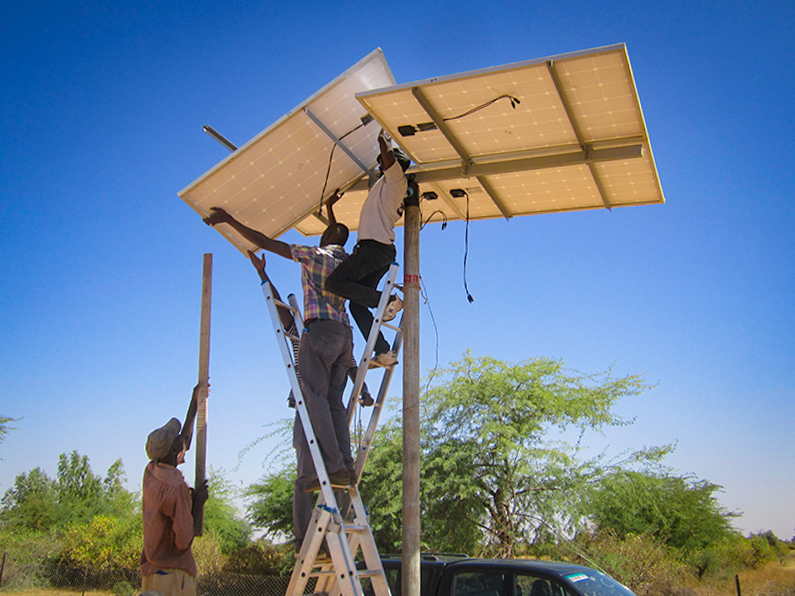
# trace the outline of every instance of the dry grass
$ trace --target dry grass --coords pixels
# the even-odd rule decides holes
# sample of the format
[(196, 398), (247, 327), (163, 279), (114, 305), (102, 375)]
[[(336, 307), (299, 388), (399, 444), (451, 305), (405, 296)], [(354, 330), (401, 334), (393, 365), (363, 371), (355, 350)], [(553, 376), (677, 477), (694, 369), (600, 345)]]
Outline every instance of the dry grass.
[[(6, 592), (15, 596), (82, 596), (82, 590), (46, 589), (43, 588), (39, 589), (34, 589)], [(112, 591), (103, 591), (85, 590), (85, 596), (116, 596)]]
[[(782, 563), (772, 562), (759, 569), (745, 570), (739, 573), (741, 596), (795, 596), (795, 558), (791, 555)], [(702, 585), (695, 588), (696, 596), (737, 596), (735, 580), (732, 578), (718, 584)]]

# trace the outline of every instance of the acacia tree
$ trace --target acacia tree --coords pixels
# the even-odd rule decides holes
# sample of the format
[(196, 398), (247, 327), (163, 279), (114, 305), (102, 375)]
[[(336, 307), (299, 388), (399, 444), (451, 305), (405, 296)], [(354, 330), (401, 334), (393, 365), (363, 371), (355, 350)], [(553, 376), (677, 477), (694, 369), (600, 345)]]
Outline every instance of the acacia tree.
[(704, 480), (672, 475), (666, 472), (656, 474), (626, 470), (616, 470), (609, 474), (594, 488), (585, 502), (598, 531), (610, 531), (622, 538), (628, 535), (651, 535), (669, 546), (689, 552), (709, 546), (736, 535), (737, 531), (732, 528), (730, 520), (738, 515), (725, 510), (714, 496), (722, 487)]
[[(476, 358), (467, 353), (462, 360), (452, 363), (422, 395), (421, 442), (421, 506), (423, 547), (429, 550), (512, 557), (517, 548), (548, 537), (550, 527), (572, 533), (585, 522), (579, 503), (587, 484), (600, 479), (607, 470), (623, 462), (604, 462), (602, 457), (582, 459), (579, 445), (549, 439), (554, 430), (602, 431), (605, 427), (628, 424), (611, 410), (621, 398), (639, 394), (649, 387), (638, 375), (615, 378), (610, 372), (588, 375), (565, 369), (562, 361), (540, 358), (512, 364), (489, 357)], [(401, 502), (402, 442), (399, 420), (392, 419), (377, 432), (360, 486), (363, 501), (367, 504), (376, 541), (382, 551), (399, 551), (402, 520)], [(251, 495), (250, 519), (269, 520), (268, 527), (283, 531), (290, 527), (289, 491), (276, 474), (266, 478)], [(667, 447), (630, 454), (633, 461), (652, 462), (667, 454)]]
[[(606, 427), (628, 424), (611, 410), (621, 398), (639, 394), (649, 387), (638, 375), (614, 378), (610, 371), (591, 375), (565, 369), (563, 361), (542, 358), (510, 363), (488, 357), (476, 358), (467, 353), (463, 359), (450, 365), (437, 384), (425, 393), (423, 425), (426, 452), (443, 461), (454, 459), (457, 471), (447, 498), (466, 497), (471, 504), (464, 518), (483, 532), (486, 553), (502, 556), (512, 556), (517, 545), (541, 536), (550, 525), (572, 528), (578, 521), (575, 505), (582, 486), (605, 472), (601, 459), (579, 460), (579, 446), (550, 440), (549, 435), (553, 430), (601, 431)], [(449, 463), (441, 466), (443, 475)]]
[[(6, 434), (11, 430), (15, 430), (15, 428), (7, 426), (11, 422), (16, 422), (17, 420), (12, 418), (0, 415), (0, 444), (4, 439)], [(1, 457), (0, 461), (3, 461)]]

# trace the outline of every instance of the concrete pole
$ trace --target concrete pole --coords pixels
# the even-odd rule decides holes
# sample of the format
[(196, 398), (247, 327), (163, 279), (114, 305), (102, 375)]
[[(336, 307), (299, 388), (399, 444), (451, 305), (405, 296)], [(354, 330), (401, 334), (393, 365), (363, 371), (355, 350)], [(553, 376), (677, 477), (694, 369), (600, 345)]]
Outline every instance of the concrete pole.
[(410, 186), (410, 195), (405, 201), (404, 251), (405, 267), (404, 273), (403, 358), (403, 514), (402, 539), (402, 596), (420, 596), (420, 419), (419, 396), (419, 311), (420, 307), (419, 248), (420, 217), (418, 187), (413, 182)]

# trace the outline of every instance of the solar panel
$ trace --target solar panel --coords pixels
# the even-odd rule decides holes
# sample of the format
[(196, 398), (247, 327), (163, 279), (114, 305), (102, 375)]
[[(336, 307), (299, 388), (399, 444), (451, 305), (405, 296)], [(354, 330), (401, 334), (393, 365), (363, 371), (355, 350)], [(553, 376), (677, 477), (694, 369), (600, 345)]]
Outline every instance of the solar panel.
[[(361, 127), (341, 142), (355, 157), (336, 149), (325, 195), (338, 186), (350, 188), (335, 208), (337, 219), (355, 230), (367, 190), (367, 171), (375, 166), (379, 123), (416, 162), (411, 170), (429, 202), (422, 211), (439, 211), (431, 220), (478, 219), (661, 203), (664, 199), (625, 45), (621, 44), (395, 86), (381, 51), (377, 50), (180, 193), (203, 216), (211, 206), (223, 206), (244, 223), (275, 238), (293, 226), (305, 235), (321, 234), (326, 224), (312, 213), (318, 208), (334, 137), (339, 137), (359, 125), (367, 112), (378, 122)], [(240, 249), (243, 241), (227, 229), (221, 229)], [(320, 118), (331, 131), (324, 134), (311, 116)]]
[[(314, 215), (323, 198), (327, 198), (335, 188), (347, 186), (367, 173), (376, 160), (377, 146), (374, 141), (379, 129), (355, 97), (355, 92), (393, 85), (395, 81), (381, 50), (377, 49), (237, 150), (177, 194), (203, 217), (208, 216), (211, 207), (222, 207), (246, 225), (275, 238), (293, 227), (300, 229), (302, 220), (309, 222), (305, 234), (314, 234), (316, 229), (324, 230), (325, 224)], [(215, 227), (243, 252), (254, 247), (226, 224)], [(327, 170), (329, 174), (325, 197), (321, 197)]]

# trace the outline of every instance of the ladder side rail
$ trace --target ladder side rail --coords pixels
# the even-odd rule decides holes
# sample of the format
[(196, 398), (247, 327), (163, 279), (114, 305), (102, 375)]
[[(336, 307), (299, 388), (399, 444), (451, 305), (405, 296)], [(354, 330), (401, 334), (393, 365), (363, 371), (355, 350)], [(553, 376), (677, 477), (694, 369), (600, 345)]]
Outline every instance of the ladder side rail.
[(278, 342), (288, 376), (296, 401), (296, 409), (299, 415), (315, 469), (315, 473), (318, 477), (325, 502), (335, 504), (333, 492), (328, 475), (311, 422), (298, 378), (296, 365), (293, 360), (292, 347), (292, 342), (286, 335), (280, 320), (270, 283), (261, 284), (273, 325), (277, 335), (282, 340)]
[(347, 491), (354, 511), (354, 523), (361, 528), (352, 538), (356, 540), (357, 544), (361, 549), (366, 568), (370, 572), (375, 572), (369, 574), (371, 584), (376, 596), (391, 596), (390, 590), (369, 522), (369, 517), (362, 501), (357, 487), (353, 486)]
[(333, 595), (337, 588), (343, 596), (363, 596), (363, 592), (354, 561), (354, 555), (349, 544), (343, 524), (339, 523), (329, 530), (326, 534), (326, 540), (336, 574), (335, 578), (337, 586), (323, 591)]
[(354, 416), (356, 406), (358, 403), (358, 398), (362, 390), (365, 378), (380, 330), (382, 324), (383, 314), (391, 294), (398, 268), (398, 264), (393, 262), (388, 270), (386, 279), (381, 292), (381, 296), (367, 342), (359, 366), (350, 400), (348, 406), (348, 423), (351, 424)]
[(304, 326), (303, 324), (303, 320), (297, 298), (294, 293), (288, 294), (288, 299), (291, 310), (293, 314), (294, 320), (298, 334), (299, 338), (303, 331)]
[[(358, 447), (355, 459), (355, 479), (357, 483), (360, 479), (366, 462), (378, 423), (386, 401), (388, 391), (394, 371), (394, 367), (389, 367), (384, 372), (378, 394), (371, 413), (364, 439)], [(399, 355), (402, 349), (403, 335), (401, 330), (396, 336), (391, 348)]]
[[(312, 573), (312, 569), (316, 567), (315, 559), (332, 519), (332, 514), (329, 508), (323, 506), (323, 498), (321, 493), (311, 519), (308, 530), (312, 533), (306, 536), (301, 551), (296, 559), (296, 565), (293, 570), (286, 594), (288, 596), (302, 596), (309, 579), (318, 573)], [(318, 584), (323, 583), (319, 577)]]

